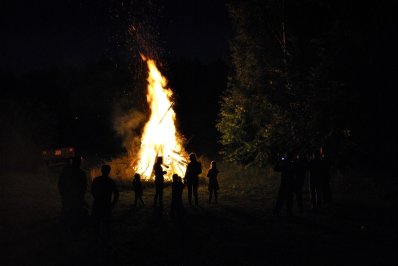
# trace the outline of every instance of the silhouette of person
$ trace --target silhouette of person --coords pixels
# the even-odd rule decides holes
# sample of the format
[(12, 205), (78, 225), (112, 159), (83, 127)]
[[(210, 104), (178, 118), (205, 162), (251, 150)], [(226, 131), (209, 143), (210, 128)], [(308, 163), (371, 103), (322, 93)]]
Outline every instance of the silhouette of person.
[(209, 204), (210, 204), (212, 200), (212, 196), (214, 193), (214, 198), (216, 205), (218, 201), (218, 192), (219, 186), (217, 178), (219, 171), (217, 168), (216, 163), (215, 161), (212, 161), (210, 167), (209, 172), (208, 170), (207, 176), (209, 179), (208, 189), (209, 191)]
[(136, 173), (134, 176), (133, 183), (133, 189), (135, 194), (134, 205), (135, 206), (137, 206), (138, 200), (141, 202), (143, 206), (145, 205), (142, 198), (143, 192), (143, 188), (141, 180), (141, 178), (140, 174)]
[(102, 175), (94, 178), (91, 189), (91, 192), (94, 199), (92, 209), (92, 214), (95, 226), (97, 237), (107, 243), (110, 239), (111, 229), (111, 217), (112, 211), (114, 207), (118, 201), (119, 197), (119, 192), (115, 182), (108, 176), (112, 168), (108, 165), (103, 165), (101, 168)]
[(323, 148), (321, 148), (320, 153), (321, 154), (320, 159), (321, 164), (320, 168), (321, 182), (321, 187), (323, 198), (323, 203), (326, 205), (330, 204), (332, 200), (332, 196), (330, 186), (330, 182), (331, 178), (330, 171), (331, 166), (330, 161), (328, 155), (327, 157)]
[(58, 182), (58, 190), (60, 194), (62, 206), (61, 217), (67, 228), (72, 234), (73, 237), (78, 238), (82, 227), (88, 215), (88, 212), (85, 207), (85, 195), (87, 188), (87, 177), (85, 172), (80, 168), (82, 160), (81, 156), (75, 156), (70, 164), (64, 167), (60, 174)]
[(164, 176), (167, 172), (163, 170), (162, 165), (163, 161), (163, 157), (158, 156), (156, 163), (154, 164), (155, 182), (155, 190), (154, 203), (154, 207), (157, 207), (157, 203), (159, 202), (159, 206), (163, 208), (163, 196), (164, 180)]
[(322, 194), (321, 196), (322, 174), (321, 155), (319, 151), (318, 150), (314, 151), (314, 152), (309, 164), (310, 189), (312, 208), (314, 211), (318, 210), (321, 205), (322, 201), (321, 200)]
[(296, 197), (297, 203), (298, 208), (300, 212), (303, 212), (303, 200), (302, 193), (308, 167), (308, 163), (304, 155), (299, 153), (300, 154), (297, 154), (295, 162), (294, 161), (295, 167), (295, 182), (294, 193)]
[(171, 209), (170, 213), (173, 217), (175, 214), (179, 215), (183, 214), (184, 210), (182, 199), (182, 195), (184, 187), (181, 177), (176, 174), (173, 174), (172, 179), (173, 179), (172, 186), (172, 192)]
[(295, 173), (293, 157), (291, 153), (288, 153), (286, 157), (282, 157), (275, 166), (274, 170), (281, 173), (281, 181), (276, 202), (274, 210), (275, 215), (279, 216), (281, 210), (286, 204), (288, 216), (292, 216), (292, 208), (293, 194), (295, 182)]
[(201, 163), (197, 161), (197, 158), (195, 153), (191, 153), (189, 157), (190, 158), (190, 162), (188, 164), (184, 178), (185, 183), (187, 184), (188, 192), (188, 197), (189, 203), (192, 207), (192, 192), (193, 192), (195, 200), (195, 205), (198, 206), (198, 192), (199, 178), (199, 174), (201, 174), (202, 170), (202, 168)]

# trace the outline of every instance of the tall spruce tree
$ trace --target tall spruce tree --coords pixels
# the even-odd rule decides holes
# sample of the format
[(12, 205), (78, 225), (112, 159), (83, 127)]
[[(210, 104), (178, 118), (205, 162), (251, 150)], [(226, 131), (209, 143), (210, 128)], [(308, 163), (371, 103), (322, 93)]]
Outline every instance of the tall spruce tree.
[[(230, 46), (232, 70), (228, 82), (228, 88), (222, 97), (217, 129), (221, 134), (222, 154), (227, 160), (245, 165), (252, 164), (263, 166), (273, 161), (283, 153), (291, 151), (307, 152), (331, 143), (336, 144), (346, 141), (349, 133), (341, 115), (346, 112), (351, 99), (344, 91), (343, 83), (334, 76), (336, 65), (335, 57), (338, 45), (335, 37), (343, 32), (335, 23), (336, 18), (329, 16), (334, 8), (322, 1), (309, 1), (251, 0), (249, 1), (232, 1), (229, 6), (230, 16), (235, 29), (235, 34)], [(311, 15), (311, 19), (304, 17)]]

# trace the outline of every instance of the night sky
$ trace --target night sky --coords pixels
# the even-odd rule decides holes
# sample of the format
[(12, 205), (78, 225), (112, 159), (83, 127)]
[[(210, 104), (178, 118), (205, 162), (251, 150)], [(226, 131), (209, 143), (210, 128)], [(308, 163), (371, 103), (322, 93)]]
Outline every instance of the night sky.
[[(225, 56), (227, 52), (227, 38), (230, 32), (228, 19), (224, 1), (195, 0), (185, 1), (131, 1), (130, 6), (122, 1), (68, 0), (55, 1), (45, 0), (33, 1), (7, 1), (1, 4), (1, 28), (2, 35), (0, 61), (0, 68), (15, 71), (22, 71), (39, 70), (53, 66), (83, 65), (97, 61), (102, 57), (111, 55), (118, 52), (125, 45), (119, 35), (127, 32), (127, 28), (131, 20), (126, 13), (134, 15), (142, 10), (147, 14), (138, 14), (151, 21), (153, 32), (148, 32), (149, 35), (158, 36), (159, 45), (168, 57), (178, 57), (197, 58), (204, 62), (208, 62)], [(133, 9), (139, 7), (138, 11)]]

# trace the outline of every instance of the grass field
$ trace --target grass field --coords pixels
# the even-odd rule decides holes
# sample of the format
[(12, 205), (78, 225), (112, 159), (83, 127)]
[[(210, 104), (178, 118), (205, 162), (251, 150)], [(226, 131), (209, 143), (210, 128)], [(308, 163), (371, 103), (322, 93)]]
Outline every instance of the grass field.
[[(85, 228), (81, 240), (72, 240), (63, 233), (59, 220), (60, 201), (56, 187), (57, 175), (23, 174), (1, 174), (0, 222), (1, 244), (0, 265), (395, 265), (398, 258), (394, 246), (397, 241), (397, 200), (397, 181), (390, 178), (335, 175), (333, 181), (334, 203), (329, 209), (316, 213), (310, 212), (308, 191), (305, 192), (305, 212), (289, 219), (283, 215), (279, 218), (272, 216), (272, 209), (279, 184), (279, 177), (271, 172), (253, 169), (245, 170), (235, 166), (220, 164), (220, 186), (219, 205), (207, 205), (207, 188), (204, 183), (200, 188), (200, 208), (186, 208), (187, 214), (181, 219), (173, 219), (168, 215), (172, 188), (165, 187), (165, 207), (161, 213), (152, 208), (154, 189), (149, 184), (144, 191), (144, 207), (132, 208), (133, 194), (128, 186), (120, 186), (121, 196), (113, 216), (111, 249), (103, 249), (95, 240), (92, 228)], [(87, 202), (91, 203), (91, 197), (87, 193)], [(184, 204), (187, 197), (184, 190)]]

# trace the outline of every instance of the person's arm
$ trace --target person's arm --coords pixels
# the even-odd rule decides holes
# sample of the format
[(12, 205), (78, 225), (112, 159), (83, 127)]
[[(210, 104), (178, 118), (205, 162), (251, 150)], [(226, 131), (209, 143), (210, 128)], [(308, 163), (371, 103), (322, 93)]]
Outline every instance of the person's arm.
[(189, 175), (190, 168), (190, 164), (188, 164), (186, 170), (183, 180), (184, 184), (186, 183)]

